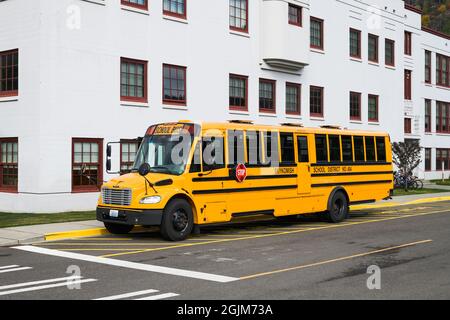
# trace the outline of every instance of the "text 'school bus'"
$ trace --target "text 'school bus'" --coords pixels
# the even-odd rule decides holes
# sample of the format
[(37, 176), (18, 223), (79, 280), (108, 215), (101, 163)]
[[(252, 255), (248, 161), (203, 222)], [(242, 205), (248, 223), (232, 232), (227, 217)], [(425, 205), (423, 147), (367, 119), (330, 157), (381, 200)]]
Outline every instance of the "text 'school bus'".
[[(111, 233), (122, 234), (130, 232), (134, 225), (160, 226), (162, 237), (177, 242), (186, 239), (195, 226), (228, 222), (237, 217), (260, 215), (270, 215), (277, 217), (323, 212), (328, 220), (335, 223), (343, 221), (347, 217), (350, 205), (377, 201), (391, 197), (393, 186), (393, 171), (390, 139), (387, 133), (348, 130), (330, 126), (318, 128), (304, 128), (299, 125), (285, 124), (278, 126), (255, 125), (250, 122), (234, 121), (227, 123), (209, 123), (195, 124), (188, 121), (151, 125), (142, 141), (131, 172), (103, 184), (98, 204), (97, 217)], [(111, 171), (111, 148), (109, 144), (107, 167)]]

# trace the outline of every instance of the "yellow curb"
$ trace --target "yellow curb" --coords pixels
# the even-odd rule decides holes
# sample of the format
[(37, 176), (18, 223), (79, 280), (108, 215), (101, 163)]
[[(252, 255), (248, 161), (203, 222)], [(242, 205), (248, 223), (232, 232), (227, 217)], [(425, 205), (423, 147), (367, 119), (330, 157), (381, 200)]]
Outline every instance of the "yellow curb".
[[(52, 233), (46, 234), (44, 235), (45, 241), (63, 240), (68, 239), (84, 237), (89, 237), (105, 235), (109, 235), (110, 233), (104, 228), (95, 228), (93, 229), (75, 230), (69, 231)], [(132, 230), (135, 231), (142, 231), (146, 229), (142, 227), (136, 227)]]

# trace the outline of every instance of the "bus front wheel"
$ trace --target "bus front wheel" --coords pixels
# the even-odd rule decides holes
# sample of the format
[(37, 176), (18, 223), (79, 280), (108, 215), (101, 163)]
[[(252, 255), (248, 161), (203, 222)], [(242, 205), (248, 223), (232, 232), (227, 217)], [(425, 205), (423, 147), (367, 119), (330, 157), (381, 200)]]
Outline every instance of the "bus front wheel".
[(194, 225), (192, 209), (190, 205), (186, 200), (182, 199), (175, 199), (170, 201), (164, 210), (163, 217), (161, 225), (161, 234), (164, 239), (171, 241), (180, 241), (184, 240), (191, 234)]
[(111, 234), (115, 234), (120, 235), (127, 234), (135, 227), (132, 225), (125, 225), (113, 223), (110, 223), (104, 222), (105, 227)]
[(331, 199), (330, 200), (329, 208), (326, 213), (326, 216), (327, 220), (333, 223), (337, 223), (341, 222), (346, 219), (347, 216), (349, 211), (349, 207), (348, 203), (347, 198), (343, 192), (342, 191), (338, 191), (333, 194)]

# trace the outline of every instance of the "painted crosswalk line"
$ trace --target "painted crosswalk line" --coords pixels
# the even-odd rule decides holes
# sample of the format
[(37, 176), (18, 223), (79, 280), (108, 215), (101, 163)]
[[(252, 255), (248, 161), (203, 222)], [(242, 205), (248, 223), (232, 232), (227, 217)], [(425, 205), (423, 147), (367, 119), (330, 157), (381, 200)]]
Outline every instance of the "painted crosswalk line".
[(9, 266), (4, 266), (0, 267), (0, 273), (6, 273), (20, 271), (33, 269), (32, 267), (24, 266), (24, 267), (17, 265), (11, 265)]
[(25, 288), (4, 291), (0, 291), (0, 296), (10, 295), (20, 293), (42, 290), (53, 288), (68, 286), (71, 286), (86, 283), (98, 281), (95, 279), (77, 279), (79, 280), (66, 281), (59, 283), (45, 285), (29, 287)]

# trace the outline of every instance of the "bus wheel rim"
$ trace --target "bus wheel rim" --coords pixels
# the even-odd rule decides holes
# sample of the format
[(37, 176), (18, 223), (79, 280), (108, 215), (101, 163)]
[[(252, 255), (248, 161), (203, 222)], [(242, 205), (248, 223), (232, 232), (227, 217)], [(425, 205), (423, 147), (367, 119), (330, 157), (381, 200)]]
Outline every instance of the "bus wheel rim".
[(187, 229), (189, 221), (187, 213), (184, 210), (180, 209), (173, 213), (173, 226), (175, 230), (179, 232), (183, 232)]

